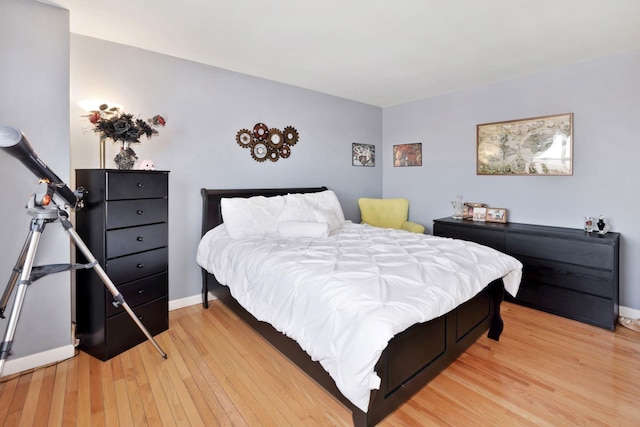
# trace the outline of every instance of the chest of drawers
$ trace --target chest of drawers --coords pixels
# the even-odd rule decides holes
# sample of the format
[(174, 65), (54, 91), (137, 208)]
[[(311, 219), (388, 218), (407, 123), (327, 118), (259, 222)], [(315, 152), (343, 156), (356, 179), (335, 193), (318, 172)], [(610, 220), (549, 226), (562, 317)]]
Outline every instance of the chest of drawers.
[(524, 266), (520, 289), (515, 299), (507, 298), (517, 303), (611, 330), (615, 329), (619, 308), (619, 233), (608, 233), (602, 236), (576, 229), (512, 223), (508, 224), (476, 222), (444, 218), (434, 220), (434, 235), (472, 241), (491, 247), (519, 259)]
[[(168, 329), (168, 171), (129, 171), (97, 169), (78, 169), (76, 173), (76, 185), (87, 190), (84, 208), (76, 212), (76, 230), (135, 313), (153, 336)], [(76, 323), (80, 349), (102, 360), (107, 360), (147, 339), (122, 307), (113, 305), (113, 297), (93, 269), (76, 271)], [(85, 262), (83, 256), (77, 252), (78, 262)]]

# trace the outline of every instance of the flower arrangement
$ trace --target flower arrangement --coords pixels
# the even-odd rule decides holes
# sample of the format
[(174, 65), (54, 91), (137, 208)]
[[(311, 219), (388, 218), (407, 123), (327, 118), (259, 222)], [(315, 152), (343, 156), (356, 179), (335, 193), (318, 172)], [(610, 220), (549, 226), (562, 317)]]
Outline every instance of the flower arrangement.
[(89, 112), (88, 118), (94, 127), (94, 131), (100, 133), (102, 138), (111, 139), (115, 142), (130, 143), (139, 143), (141, 135), (146, 135), (147, 138), (160, 133), (152, 127), (164, 126), (166, 122), (162, 116), (156, 115), (146, 121), (134, 117), (132, 114), (122, 112), (119, 107), (110, 107), (106, 104), (101, 104), (98, 110)]
[[(166, 120), (161, 115), (156, 115), (146, 121), (135, 117), (131, 114), (125, 113), (118, 107), (110, 107), (106, 104), (101, 104), (97, 110), (91, 111), (87, 117), (92, 125), (95, 132), (100, 133), (101, 142), (107, 139), (111, 139), (114, 143), (119, 142), (122, 144), (120, 152), (116, 156), (114, 160), (120, 169), (131, 169), (137, 159), (135, 152), (130, 147), (130, 143), (140, 143), (140, 138), (144, 135), (149, 138), (160, 133), (153, 128), (166, 125)], [(101, 158), (101, 167), (104, 167), (103, 162), (103, 155)]]

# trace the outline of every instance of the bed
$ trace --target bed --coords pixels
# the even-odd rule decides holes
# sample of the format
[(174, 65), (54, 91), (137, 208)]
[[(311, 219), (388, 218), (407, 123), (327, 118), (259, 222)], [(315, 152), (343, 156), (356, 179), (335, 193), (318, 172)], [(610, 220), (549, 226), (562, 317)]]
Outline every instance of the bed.
[[(515, 294), (521, 275), (521, 265), (517, 260), (496, 252), (491, 254), (510, 265), (501, 276), (483, 284), (473, 296), (450, 310), (427, 321), (415, 323), (390, 336), (374, 361), (373, 374), (367, 374), (380, 380), (375, 384), (370, 384), (364, 403), (345, 392), (345, 387), (341, 378), (337, 378), (330, 365), (321, 357), (310, 357), (309, 342), (314, 343), (316, 338), (306, 340), (294, 332), (285, 331), (278, 318), (280, 314), (275, 315), (274, 325), (257, 319), (269, 318), (260, 306), (255, 307), (255, 301), (274, 300), (274, 297), (245, 297), (235, 287), (235, 297), (225, 281), (232, 281), (221, 266), (214, 276), (207, 260), (210, 253), (200, 255), (204, 240), (235, 240), (228, 236), (236, 221), (228, 207), (225, 215), (227, 223), (223, 227), (223, 205), (233, 200), (268, 198), (272, 200), (298, 195), (316, 200), (321, 196), (331, 192), (325, 187), (303, 188), (217, 190), (203, 189), (202, 240), (198, 250), (198, 263), (202, 268), (203, 280), (202, 295), (204, 308), (208, 308), (208, 296), (210, 292), (326, 390), (352, 411), (354, 426), (373, 426), (381, 421), (442, 371), (488, 330), (488, 337), (498, 341), (503, 328), (500, 310), (506, 282), (510, 293)], [(353, 224), (343, 219), (338, 231), (331, 230), (332, 236), (352, 236), (348, 233), (360, 233), (361, 227), (370, 227), (361, 232), (378, 233), (373, 227)], [(283, 240), (260, 239), (244, 242), (241, 235), (236, 242), (243, 242), (245, 251), (264, 242), (271, 249), (285, 245)], [(439, 244), (448, 245), (455, 243), (450, 239), (412, 236), (406, 231), (398, 231), (406, 239), (431, 239)], [(494, 251), (471, 243), (455, 241), (456, 245), (472, 245), (470, 251)], [(323, 242), (333, 238), (305, 239), (304, 247), (313, 246), (314, 242)], [(284, 222), (290, 231), (296, 222)], [(285, 254), (277, 265), (287, 263)], [(254, 259), (261, 256), (253, 254), (247, 258)], [(224, 276), (220, 284), (217, 276)], [(469, 276), (457, 271), (456, 275)], [(254, 262), (253, 269), (261, 265)], [(338, 363), (347, 365), (352, 361)]]

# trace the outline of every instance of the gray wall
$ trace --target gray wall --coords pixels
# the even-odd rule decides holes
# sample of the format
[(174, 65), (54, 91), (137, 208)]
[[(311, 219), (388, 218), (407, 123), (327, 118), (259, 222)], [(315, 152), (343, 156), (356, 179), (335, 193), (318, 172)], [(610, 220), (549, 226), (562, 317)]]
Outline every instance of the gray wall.
[[(316, 186), (325, 185), (336, 192), (349, 219), (360, 220), (356, 200), (360, 196), (380, 196), (382, 189), (382, 168), (380, 162), (374, 167), (352, 167), (351, 162), (352, 142), (373, 144), (380, 148), (382, 135), (382, 109), (302, 89), (126, 46), (71, 34), (71, 168), (98, 168), (98, 137), (91, 129), (77, 102), (88, 99), (103, 99), (122, 104), (125, 111), (145, 119), (159, 113), (167, 118), (167, 127), (159, 129), (160, 134), (133, 147), (141, 159), (152, 159), (158, 169), (170, 170), (170, 274), (169, 297), (173, 300), (198, 295), (201, 285), (201, 273), (195, 262), (196, 249), (200, 236), (201, 202), (199, 188), (234, 188)], [(294, 126), (300, 134), (300, 141), (292, 148), (290, 158), (258, 163), (251, 158), (249, 150), (241, 148), (234, 140), (239, 129), (252, 127), (259, 122), (281, 129), (288, 125)], [(111, 164), (117, 146), (108, 146), (107, 167)]]
[[(609, 219), (614, 231), (622, 233), (620, 291), (621, 305), (640, 310), (640, 229), (636, 216), (640, 208), (637, 185), (640, 180), (640, 141), (638, 130), (640, 122), (640, 50), (628, 53), (601, 58), (539, 74), (514, 79), (458, 93), (385, 108), (383, 114), (383, 193), (385, 197), (401, 195), (411, 198), (411, 217), (431, 228), (432, 219), (452, 215), (450, 202), (460, 193), (466, 201), (486, 202), (491, 206), (509, 209), (509, 221), (577, 228), (582, 227), (582, 217), (603, 215)], [(574, 112), (574, 175), (566, 177), (540, 177), (476, 176), (476, 124), (563, 113)], [(423, 146), (423, 166), (398, 168), (392, 166), (392, 146), (396, 144), (421, 142)]]
[[(3, 0), (0, 9), (0, 125), (18, 127), (25, 133), (37, 153), (61, 179), (68, 180), (69, 176), (69, 13), (34, 1), (14, 0)], [(13, 352), (7, 362), (26, 355), (71, 345), (70, 276), (68, 272), (49, 276), (33, 283), (28, 289), (15, 337)], [(0, 286), (4, 289), (29, 230), (30, 218), (24, 208), (28, 197), (37, 188), (37, 178), (18, 161), (2, 152), (0, 156), (0, 191), (3, 207), (3, 218), (0, 222), (1, 249), (0, 264)], [(58, 222), (47, 226), (41, 238), (36, 264), (69, 263), (71, 242)], [(4, 334), (7, 322), (7, 319), (0, 321), (0, 331)], [(12, 309), (9, 304), (6, 315)]]

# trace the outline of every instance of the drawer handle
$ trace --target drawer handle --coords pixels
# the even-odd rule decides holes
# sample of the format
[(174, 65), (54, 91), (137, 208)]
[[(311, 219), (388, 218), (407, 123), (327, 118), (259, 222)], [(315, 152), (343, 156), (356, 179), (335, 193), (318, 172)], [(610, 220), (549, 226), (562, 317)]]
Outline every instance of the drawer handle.
[(137, 316), (140, 321), (142, 321), (144, 318), (144, 316)]
[(138, 236), (136, 240), (140, 242), (144, 241), (144, 240), (143, 236)]
[(137, 182), (137, 187), (139, 188), (143, 188), (144, 186), (144, 184), (140, 182), (138, 184)]
[(139, 209), (140, 210), (138, 210), (135, 212), (139, 215), (143, 215), (144, 211)]
[(144, 294), (145, 290), (144, 289), (140, 289), (138, 292), (139, 296), (140, 295)]
[(138, 265), (137, 263), (137, 268), (144, 268), (144, 264), (140, 263)]

